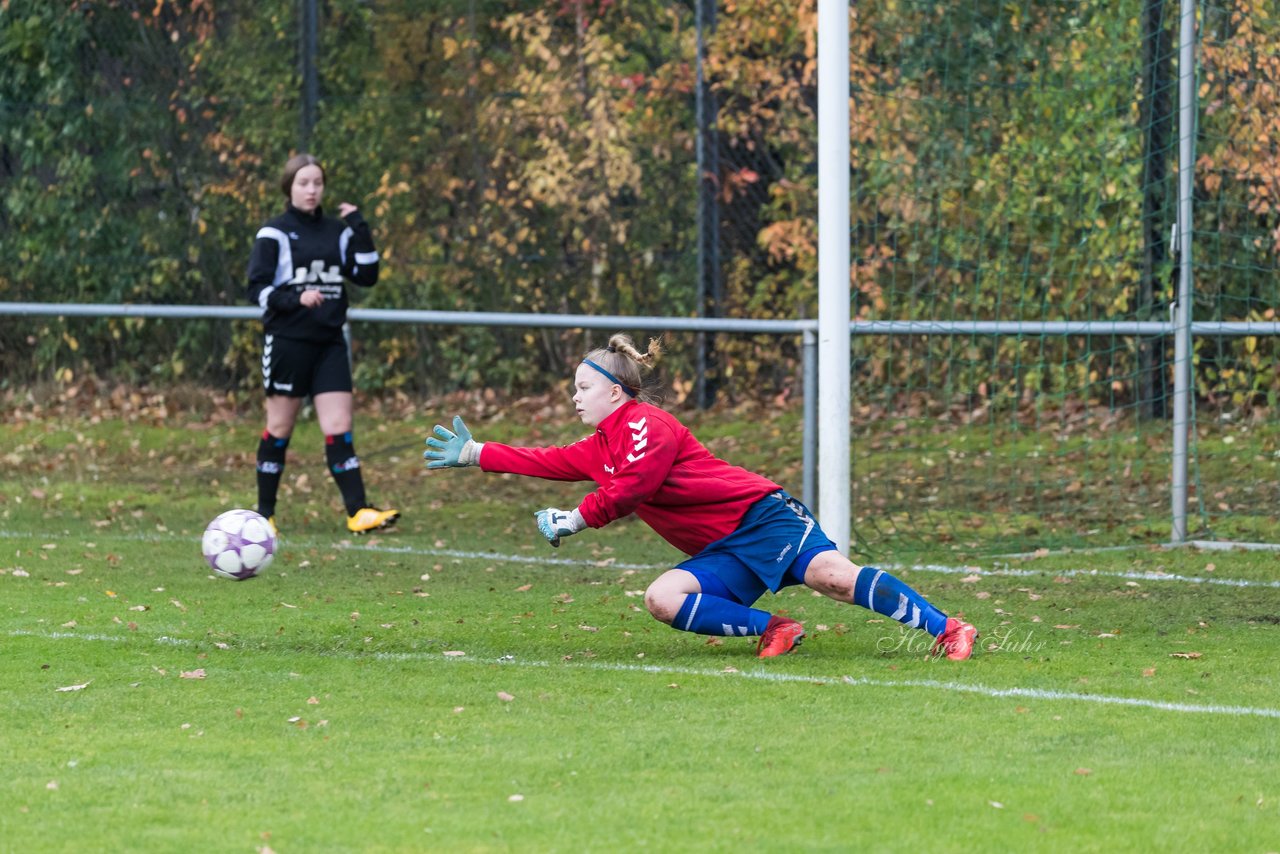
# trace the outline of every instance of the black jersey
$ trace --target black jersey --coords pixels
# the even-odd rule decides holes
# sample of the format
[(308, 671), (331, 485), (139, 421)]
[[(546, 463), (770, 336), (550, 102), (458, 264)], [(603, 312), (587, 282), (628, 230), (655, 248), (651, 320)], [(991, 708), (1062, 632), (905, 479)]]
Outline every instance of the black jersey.
[[(379, 271), (379, 256), (374, 246), (370, 228), (357, 210), (343, 220), (325, 217), (320, 207), (311, 215), (289, 205), (285, 213), (269, 221), (257, 232), (248, 268), (248, 299), (262, 308), (265, 333), (277, 336), (323, 343), (340, 339), (349, 303), (344, 279), (360, 286), (371, 287), (377, 282)], [(318, 290), (324, 293), (324, 303), (308, 310), (300, 305), (300, 295), (305, 290)]]

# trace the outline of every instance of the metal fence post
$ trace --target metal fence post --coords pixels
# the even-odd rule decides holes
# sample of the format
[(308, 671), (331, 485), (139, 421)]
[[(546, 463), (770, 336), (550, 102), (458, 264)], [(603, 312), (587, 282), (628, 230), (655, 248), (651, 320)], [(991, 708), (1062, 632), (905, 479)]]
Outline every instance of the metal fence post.
[(802, 334), (803, 393), (803, 464), (803, 485), (802, 502), (816, 514), (818, 511), (815, 504), (818, 416), (817, 367), (818, 355), (818, 338), (816, 330), (806, 328)]
[[(720, 315), (722, 298), (720, 279), (719, 157), (715, 97), (705, 76), (706, 32), (715, 32), (716, 0), (696, 0), (696, 81), (695, 104), (697, 131), (695, 145), (697, 176), (697, 274), (695, 297), (697, 317)], [(715, 335), (699, 331), (697, 340), (695, 397), (699, 408), (709, 408), (714, 402), (716, 395)]]
[(1178, 290), (1174, 311), (1175, 336), (1171, 491), (1172, 513), (1171, 543), (1180, 544), (1187, 539), (1188, 453), (1192, 342), (1191, 332), (1193, 281), (1193, 204), (1196, 109), (1195, 70), (1195, 25), (1196, 3), (1192, 0), (1181, 0), (1179, 60), (1179, 151), (1177, 239), (1177, 253), (1179, 269)]
[(310, 149), (313, 131), (315, 126), (318, 97), (318, 74), (317, 65), (318, 43), (318, 17), (317, 0), (300, 0), (299, 67), (302, 85), (300, 103), (299, 151), (306, 151)]

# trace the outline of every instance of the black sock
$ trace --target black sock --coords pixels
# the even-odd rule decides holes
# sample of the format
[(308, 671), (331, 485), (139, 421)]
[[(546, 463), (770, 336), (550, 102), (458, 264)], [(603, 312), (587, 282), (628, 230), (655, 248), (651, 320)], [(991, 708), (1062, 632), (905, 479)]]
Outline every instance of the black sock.
[(348, 516), (352, 516), (362, 508), (368, 506), (359, 461), (354, 448), (352, 431), (343, 434), (326, 436), (326, 459), (331, 474), (341, 493)]
[(278, 489), (285, 464), (287, 447), (289, 443), (289, 437), (279, 438), (272, 436), (264, 429), (257, 453), (257, 476), (258, 498), (257, 511), (268, 518), (274, 516)]

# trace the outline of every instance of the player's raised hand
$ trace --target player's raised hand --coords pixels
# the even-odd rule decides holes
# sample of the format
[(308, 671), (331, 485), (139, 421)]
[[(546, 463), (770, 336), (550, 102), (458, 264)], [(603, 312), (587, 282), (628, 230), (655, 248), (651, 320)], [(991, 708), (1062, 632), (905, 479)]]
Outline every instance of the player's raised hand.
[(553, 508), (548, 508), (539, 511), (534, 515), (540, 532), (553, 547), (558, 547), (562, 538), (578, 532), (587, 526), (579, 510), (566, 511)]
[(453, 416), (453, 431), (437, 424), (434, 428), (434, 436), (427, 438), (424, 443), (431, 449), (424, 452), (423, 457), (428, 461), (427, 468), (461, 467), (477, 465), (483, 443), (476, 443), (461, 416)]

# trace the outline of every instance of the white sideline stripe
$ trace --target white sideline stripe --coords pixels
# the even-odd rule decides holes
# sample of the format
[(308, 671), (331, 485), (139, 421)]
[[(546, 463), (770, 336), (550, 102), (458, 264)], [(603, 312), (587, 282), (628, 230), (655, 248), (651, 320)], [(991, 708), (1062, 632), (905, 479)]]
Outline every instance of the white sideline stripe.
[[(1003, 567), (987, 569), (971, 566), (956, 566), (933, 564), (883, 564), (876, 568), (887, 570), (929, 572), (941, 574), (1023, 578), (1063, 577), (1104, 578), (1157, 582), (1174, 582), (1243, 588), (1259, 588), (1280, 589), (1280, 580), (1260, 580), (1189, 576), (1152, 572), (1123, 572), (1082, 569), (1045, 570), (1028, 570)], [(329, 547), (341, 550), (481, 560), (510, 563), (638, 570), (670, 569), (677, 563), (634, 563), (504, 554), (495, 552), (354, 544), (316, 538), (285, 538), (283, 544), (316, 547)], [(186, 538), (175, 535), (168, 536), (111, 534), (70, 538), (62, 533), (44, 533), (0, 531), (0, 538), (54, 540), (72, 539), (92, 541), (105, 540), (120, 540), (162, 543)]]
[(1116, 578), (1130, 580), (1176, 582), (1239, 587), (1280, 588), (1280, 580), (1256, 580), (1189, 576), (1152, 572), (1120, 572), (1077, 569), (1056, 571), (1050, 570), (1020, 570), (1007, 567), (987, 570), (970, 566), (963, 567), (929, 564), (891, 565), (892, 569), (954, 574), (1002, 577), (1038, 577), (1051, 576), (1055, 577)]
[[(1029, 688), (999, 688), (981, 685), (933, 680), (889, 680), (850, 676), (828, 677), (763, 670), (734, 671), (600, 662), (584, 662), (514, 661), (507, 658), (447, 657), (440, 653), (368, 653), (320, 652), (313, 655), (354, 660), (364, 658), (388, 661), (417, 661), (430, 663), (463, 664), (469, 663), (534, 668), (560, 667), (606, 672), (736, 678), (782, 683), (843, 684), (858, 687), (898, 689), (924, 689), (973, 694), (995, 699), (1012, 698), (1052, 701), (1071, 701), (1140, 708), (1181, 713), (1260, 717), (1280, 719), (1280, 709), (1258, 707), (1179, 703), (1146, 699)], [(138, 638), (85, 633), (12, 630), (7, 633), (9, 637), (29, 637), (57, 640), (71, 639), (98, 642), (127, 642)], [(193, 640), (160, 636), (153, 639), (155, 643), (163, 645), (190, 646)]]
[(335, 544), (335, 548), (351, 551), (365, 551), (395, 554), (409, 554), (433, 557), (451, 557), (465, 559), (486, 560), (511, 563), (647, 570), (672, 568), (676, 563), (645, 564), (618, 562), (606, 562), (609, 560), (579, 560), (568, 558), (540, 557), (524, 555), (510, 555), (501, 553), (445, 549), (430, 549), (411, 547), (395, 547), (349, 544)]
[[(671, 569), (676, 563), (640, 563), (612, 562), (608, 559), (594, 560), (504, 554), (495, 552), (356, 544), (316, 538), (281, 537), (281, 544), (315, 547), (330, 547), (338, 550), (417, 555), (427, 557), (446, 557), (526, 564), (645, 570)], [(93, 542), (115, 540), (155, 543), (167, 543), (189, 538), (177, 535), (163, 536), (144, 534), (111, 534), (80, 537), (67, 537), (61, 533), (32, 533), (0, 531), (0, 538), (40, 540), (44, 541), (74, 539)], [(192, 542), (198, 542), (198, 535), (191, 535)]]

